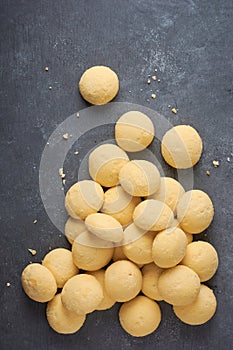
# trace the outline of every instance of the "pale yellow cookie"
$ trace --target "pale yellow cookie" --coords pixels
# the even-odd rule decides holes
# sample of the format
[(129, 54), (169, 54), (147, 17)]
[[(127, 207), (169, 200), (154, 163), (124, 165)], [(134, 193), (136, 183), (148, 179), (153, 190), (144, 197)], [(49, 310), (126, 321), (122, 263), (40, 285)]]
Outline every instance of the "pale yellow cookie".
[(148, 297), (155, 300), (159, 301), (163, 300), (163, 299), (160, 294), (158, 288), (158, 280), (161, 274), (164, 270), (153, 263), (152, 263), (145, 265), (142, 269), (142, 293), (146, 295)]
[(216, 310), (217, 304), (216, 298), (212, 290), (206, 286), (202, 284), (200, 290), (200, 292), (194, 302), (188, 305), (184, 306), (173, 306), (173, 309), (176, 316), (183, 322), (190, 325), (201, 325), (209, 321), (214, 315)]
[(186, 232), (194, 234), (197, 234), (205, 230), (211, 223), (213, 219), (214, 213), (214, 209), (213, 204), (209, 196), (204, 192), (200, 190), (190, 190), (183, 195), (178, 203), (177, 208), (177, 218), (179, 222), (180, 227)]
[(202, 241), (196, 241), (188, 244), (186, 253), (181, 263), (189, 267), (197, 273), (199, 277), (201, 282), (207, 281), (212, 278), (216, 271), (218, 266), (218, 255), (214, 247), (210, 243)]
[(74, 265), (72, 257), (72, 254), (70, 250), (62, 248), (58, 248), (49, 252), (44, 258), (42, 262), (42, 265), (48, 268), (52, 273), (56, 280), (57, 286), (58, 288), (62, 288), (68, 279), (69, 279), (75, 275), (79, 272), (78, 268)]
[(114, 262), (120, 260), (127, 260), (127, 258), (124, 253), (123, 248), (123, 246), (118, 246), (114, 248), (114, 251), (112, 259)]
[(98, 237), (104, 240), (112, 242), (118, 242), (122, 240), (123, 236), (123, 229), (121, 224), (114, 218), (106, 214), (100, 213), (96, 213), (88, 216), (85, 221), (86, 226), (89, 231)]
[(160, 275), (158, 282), (158, 288), (159, 292), (163, 299), (165, 301), (170, 304), (175, 305), (181, 306), (191, 304), (197, 297), (199, 293), (200, 289), (200, 280), (197, 274), (191, 269), (186, 266), (180, 265), (167, 269)]
[(152, 122), (148, 116), (141, 112), (137, 111), (129, 111), (122, 115), (118, 120), (115, 126), (115, 138), (117, 143), (120, 147), (126, 151), (131, 152), (136, 152), (140, 151), (144, 149), (153, 141), (154, 135), (154, 126)]
[(125, 164), (129, 162), (129, 159), (127, 155), (121, 148), (116, 145), (112, 144), (103, 144), (94, 149), (90, 154), (89, 159), (89, 171), (91, 178), (100, 184), (105, 187), (111, 187), (116, 186), (119, 182), (119, 173), (121, 169)]
[(87, 274), (80, 274), (73, 277), (67, 281), (62, 290), (61, 295), (61, 299), (62, 303), (67, 310), (74, 312), (78, 314), (85, 314), (93, 312), (98, 306), (102, 301), (104, 297), (102, 287), (95, 277)]
[(105, 287), (108, 294), (112, 299), (118, 302), (123, 302), (128, 301), (132, 299), (140, 292), (142, 284), (142, 277), (141, 272), (137, 266), (133, 263), (127, 260), (120, 260), (113, 263), (106, 269), (105, 276)]
[[(185, 233), (188, 244), (192, 242), (193, 240), (193, 235), (189, 233), (185, 232), (182, 228), (182, 231)], [(171, 227), (176, 227), (181, 228), (179, 225), (179, 223), (177, 219), (174, 219), (173, 223), (172, 223)]]
[(163, 137), (161, 145), (161, 150), (164, 160), (171, 166), (175, 168), (181, 169), (185, 169), (190, 168), (196, 164), (199, 160), (201, 156), (203, 147), (201, 138), (197, 132), (194, 128), (188, 125), (179, 125), (174, 127), (167, 131)]
[(160, 201), (152, 199), (148, 199), (140, 203), (135, 209), (133, 215), (134, 222), (138, 227), (147, 231), (151, 230), (152, 231), (160, 231), (169, 227), (173, 224), (174, 216), (172, 210), (164, 203)]
[(21, 279), (23, 288), (28, 297), (35, 301), (40, 302), (47, 302), (52, 299), (57, 291), (57, 286), (55, 278), (48, 268), (38, 263), (33, 263), (26, 266), (22, 273)]
[(71, 312), (66, 309), (63, 305), (61, 301), (61, 294), (57, 294), (52, 300), (48, 302), (46, 310), (46, 316), (49, 324), (52, 329), (58, 333), (63, 334), (72, 334), (78, 331), (83, 325), (85, 321), (86, 317), (85, 315), (79, 315), (76, 313)]
[(161, 312), (158, 304), (154, 301), (145, 296), (140, 295), (133, 299), (123, 304), (120, 309), (119, 314), (119, 320), (122, 327), (127, 333), (133, 336), (138, 337), (142, 337), (152, 333), (157, 329), (160, 323), (161, 319)]
[(103, 289), (103, 293), (104, 297), (101, 303), (97, 306), (96, 310), (106, 310), (112, 307), (115, 303), (115, 301), (110, 297), (106, 291), (105, 286), (105, 270), (102, 269), (95, 271), (89, 273), (92, 275), (96, 278), (101, 285)]
[(185, 233), (179, 228), (170, 228), (160, 232), (155, 236), (153, 243), (152, 250), (152, 256), (155, 264), (162, 268), (169, 268), (174, 266), (178, 264), (182, 260), (185, 255), (187, 246), (187, 239)]
[(144, 160), (132, 160), (124, 165), (121, 169), (119, 175), (119, 180), (121, 185), (126, 192), (133, 196), (143, 197), (148, 196), (154, 193), (159, 189), (160, 183), (160, 174), (156, 166), (152, 163), (148, 161)]
[(117, 186), (109, 189), (104, 193), (104, 202), (100, 212), (102, 212), (109, 215), (113, 217), (120, 222), (121, 225), (123, 226), (127, 225), (133, 221), (133, 212), (135, 208), (141, 201), (142, 200), (138, 197), (133, 197), (126, 192), (125, 192), (121, 186)]
[(84, 221), (83, 221), (79, 219), (74, 219), (71, 217), (69, 217), (65, 225), (65, 230), (64, 228), (65, 234), (65, 235), (70, 244), (73, 244), (73, 242), (76, 238), (80, 234), (85, 231), (86, 231), (86, 227)]
[(90, 214), (98, 212), (102, 206), (104, 198), (104, 193), (102, 187), (97, 183), (91, 180), (84, 180), (76, 183), (69, 189), (66, 195), (65, 200), (65, 207), (67, 211), (70, 216), (76, 219), (80, 219), (84, 220)]
[(112, 70), (108, 67), (104, 66), (93, 66), (85, 71), (81, 77), (79, 84), (79, 89), (82, 96), (86, 101), (94, 105), (100, 105), (105, 104), (112, 100), (117, 94), (119, 89), (119, 80), (117, 74)]

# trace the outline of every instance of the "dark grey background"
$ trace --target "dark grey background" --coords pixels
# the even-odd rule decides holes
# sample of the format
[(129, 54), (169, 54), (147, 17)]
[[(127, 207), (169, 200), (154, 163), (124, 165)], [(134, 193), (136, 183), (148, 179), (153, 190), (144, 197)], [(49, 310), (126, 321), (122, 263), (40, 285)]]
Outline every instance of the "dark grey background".
[[(233, 4), (231, 0), (104, 0), (2, 0), (0, 14), (1, 93), (1, 119), (0, 124), (1, 160), (0, 174), (1, 178), (1, 240), (0, 249), (1, 267), (0, 296), (1, 304), (0, 319), (1, 323), (0, 348), (4, 350), (89, 349), (208, 349), (231, 349), (233, 341), (233, 306), (232, 281), (233, 277), (232, 212), (233, 203), (232, 186), (233, 143), (232, 139), (233, 121), (232, 115), (233, 105), (233, 47), (232, 43), (233, 23)], [(40, 261), (51, 247), (69, 247), (66, 242), (49, 220), (41, 202), (38, 183), (38, 171), (41, 154), (50, 134), (65, 118), (88, 105), (81, 99), (77, 87), (77, 83), (83, 71), (91, 65), (109, 65), (119, 74), (121, 89), (115, 101), (125, 101), (146, 105), (162, 113), (174, 124), (187, 123), (197, 128), (204, 141), (204, 153), (200, 162), (195, 168), (195, 187), (207, 191), (214, 201), (216, 212), (214, 222), (207, 231), (206, 239), (215, 245), (220, 257), (220, 264), (218, 272), (208, 285), (214, 288), (218, 301), (218, 309), (214, 318), (204, 326), (192, 327), (183, 324), (173, 316), (170, 306), (161, 303), (163, 318), (160, 327), (153, 335), (139, 339), (130, 337), (119, 326), (117, 316), (118, 306), (106, 312), (96, 312), (88, 316), (85, 326), (77, 334), (69, 336), (58, 335), (48, 327), (45, 317), (45, 307), (30, 300), (23, 293), (20, 283), (20, 272), (29, 261)], [(147, 75), (152, 74), (156, 67), (162, 83), (147, 85)], [(168, 104), (178, 107), (179, 111), (176, 116), (167, 108)], [(150, 99), (151, 89), (159, 89), (156, 100)], [(35, 248), (38, 254), (32, 258), (28, 252), (27, 248)], [(220, 161), (219, 168), (214, 169), (211, 162), (215, 159)], [(211, 172), (210, 178), (205, 173), (208, 168)], [(44, 67), (49, 66), (49, 71), (45, 72)], [(6, 282), (10, 282), (11, 286), (6, 288)], [(99, 138), (94, 132), (91, 137)], [(38, 220), (38, 224), (33, 224), (34, 219)]]

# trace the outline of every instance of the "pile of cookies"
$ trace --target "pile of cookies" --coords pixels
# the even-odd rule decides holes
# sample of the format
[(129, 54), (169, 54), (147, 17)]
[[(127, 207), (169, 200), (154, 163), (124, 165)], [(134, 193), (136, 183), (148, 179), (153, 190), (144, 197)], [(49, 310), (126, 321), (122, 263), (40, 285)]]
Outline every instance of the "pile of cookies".
[[(162, 177), (154, 164), (144, 159), (130, 160), (128, 153), (142, 151), (152, 143), (155, 133), (155, 127), (149, 117), (139, 111), (130, 111), (121, 116), (115, 126), (115, 134), (116, 144), (104, 144), (94, 148), (89, 157), (89, 172), (92, 180), (85, 180), (75, 183), (68, 191), (65, 198), (65, 207), (69, 215), (65, 228), (65, 234), (72, 247), (71, 251), (63, 248), (54, 249), (45, 256), (41, 264), (29, 264), (22, 273), (22, 283), (25, 293), (32, 299), (39, 302), (48, 302), (46, 314), (48, 322), (56, 332), (64, 334), (74, 333), (81, 328), (88, 314), (96, 310), (105, 310), (110, 308), (117, 302), (122, 303), (119, 313), (120, 324), (127, 333), (137, 337), (148, 335), (157, 329), (161, 320), (161, 313), (158, 301), (164, 301), (172, 305), (175, 315), (182, 321), (190, 325), (199, 325), (205, 323), (214, 315), (216, 308), (216, 299), (212, 290), (202, 283), (214, 276), (218, 266), (218, 256), (214, 246), (204, 241), (193, 241), (193, 236), (202, 232), (211, 224), (214, 214), (213, 202), (206, 193), (198, 189), (186, 191), (178, 181), (169, 177)], [(199, 161), (202, 151), (202, 140), (195, 129), (186, 125), (179, 125), (166, 132), (161, 143), (161, 151), (164, 159), (172, 168), (185, 169), (192, 167)]]

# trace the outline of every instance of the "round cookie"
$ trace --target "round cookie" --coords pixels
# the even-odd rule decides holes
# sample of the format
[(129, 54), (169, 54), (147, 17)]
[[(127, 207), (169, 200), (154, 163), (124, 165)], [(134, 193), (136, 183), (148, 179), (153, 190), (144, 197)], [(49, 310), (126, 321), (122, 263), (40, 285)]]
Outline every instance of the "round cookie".
[(160, 186), (158, 191), (152, 195), (147, 198), (149, 199), (153, 199), (158, 200), (163, 202), (170, 207), (173, 212), (175, 212), (179, 200), (185, 192), (184, 189), (180, 183), (174, 179), (169, 177), (161, 177), (161, 179)]
[[(188, 244), (192, 242), (193, 240), (193, 235), (189, 233), (188, 233), (183, 230), (184, 234), (185, 233)], [(176, 227), (180, 228), (179, 223), (177, 219), (174, 219), (173, 223), (172, 223), (171, 227)]]
[(97, 306), (96, 310), (106, 310), (112, 307), (115, 303), (115, 302), (107, 293), (105, 287), (105, 270), (101, 269), (96, 271), (90, 272), (91, 276), (92, 275), (96, 278), (101, 285), (103, 289), (103, 293), (104, 297), (101, 303)]
[(114, 218), (113, 217), (106, 214), (100, 213), (96, 213), (88, 216), (85, 221), (86, 226), (89, 231), (98, 237), (104, 240), (112, 242), (118, 242), (122, 240), (123, 236), (123, 229), (120, 223)]
[(200, 289), (200, 280), (197, 274), (191, 269), (186, 266), (180, 265), (171, 268), (164, 271), (160, 276), (158, 282), (158, 288), (159, 292), (163, 299), (165, 301), (170, 304), (175, 305), (181, 306), (191, 304), (197, 297), (199, 293)]
[(116, 73), (108, 67), (104, 66), (93, 66), (85, 71), (81, 77), (79, 84), (79, 89), (82, 96), (86, 101), (94, 105), (100, 105), (105, 104), (112, 100), (117, 94), (119, 89), (119, 80)]
[(152, 122), (148, 116), (141, 112), (137, 111), (129, 111), (122, 115), (118, 120), (115, 126), (115, 138), (118, 145), (123, 149), (128, 152), (136, 152), (141, 151), (147, 147), (153, 140), (154, 136), (154, 126)]
[(78, 237), (78, 235), (85, 231), (86, 231), (86, 227), (84, 221), (83, 221), (79, 219), (74, 219), (71, 217), (69, 217), (65, 225), (65, 230), (64, 228), (65, 234), (65, 235), (70, 244), (72, 245), (74, 240)]
[(62, 248), (58, 248), (49, 252), (44, 258), (42, 262), (42, 265), (49, 269), (52, 273), (56, 280), (57, 286), (58, 288), (62, 288), (68, 279), (69, 279), (75, 275), (78, 274), (79, 270), (73, 263), (72, 254), (70, 250)]
[(74, 242), (72, 248), (72, 255), (74, 264), (79, 268), (85, 270), (90, 271), (94, 271), (99, 269), (103, 267), (108, 264), (112, 257), (114, 250), (113, 246), (108, 242), (102, 240), (88, 232), (83, 232), (85, 233), (80, 234), (78, 238)]
[(155, 264), (162, 268), (169, 268), (174, 266), (178, 264), (182, 260), (185, 255), (187, 246), (187, 239), (185, 233), (179, 228), (172, 228), (159, 232), (154, 239), (152, 249), (152, 256)]
[(23, 288), (28, 297), (35, 301), (43, 303), (43, 302), (47, 302), (52, 299), (57, 291), (57, 286), (56, 281), (53, 275), (50, 270), (40, 264), (36, 263), (33, 263), (26, 266), (22, 273), (21, 279)]
[(197, 241), (190, 243), (187, 247), (186, 253), (181, 263), (184, 265), (189, 267), (197, 273), (199, 277), (201, 282), (209, 280), (215, 273), (217, 269), (218, 265), (218, 255), (214, 247), (210, 243), (203, 241)]
[(83, 325), (85, 321), (86, 317), (85, 315), (79, 315), (75, 313), (68, 311), (63, 305), (61, 301), (61, 294), (57, 294), (52, 300), (48, 302), (46, 310), (46, 316), (49, 324), (52, 329), (58, 333), (63, 334), (72, 334), (78, 331)]
[(200, 233), (206, 229), (211, 223), (213, 219), (214, 213), (214, 209), (213, 204), (209, 196), (204, 192), (200, 190), (190, 190), (183, 195), (178, 203), (177, 208), (177, 217), (180, 226), (184, 231), (192, 234), (196, 234)]
[(188, 125), (179, 125), (174, 127), (167, 131), (163, 137), (161, 145), (161, 151), (164, 159), (168, 164), (174, 168), (181, 169), (185, 169), (190, 168), (196, 164), (199, 160), (201, 156), (203, 147), (201, 138), (196, 130), (192, 127)]
[(133, 336), (138, 337), (142, 337), (152, 333), (157, 329), (160, 323), (161, 319), (161, 312), (158, 304), (154, 301), (144, 296), (141, 295), (123, 304), (120, 309), (119, 314), (119, 320), (122, 327), (127, 333)]
[(112, 259), (114, 262), (120, 260), (127, 260), (127, 258), (124, 253), (123, 250), (123, 246), (118, 246), (114, 248), (114, 251)]
[(111, 216), (120, 222), (121, 225), (123, 226), (127, 225), (133, 221), (133, 212), (135, 208), (141, 201), (142, 200), (138, 197), (133, 197), (126, 192), (125, 192), (121, 186), (117, 186), (109, 189), (104, 193), (104, 202), (100, 212), (102, 212)]
[(145, 160), (132, 160), (124, 165), (121, 169), (119, 175), (119, 180), (121, 185), (126, 192), (133, 196), (144, 197), (148, 196), (154, 193), (159, 189), (160, 183), (160, 174), (156, 166), (152, 163)]
[(61, 297), (62, 303), (66, 309), (72, 312), (79, 314), (85, 314), (93, 312), (98, 306), (102, 301), (104, 297), (103, 295), (103, 291), (102, 287), (95, 277), (87, 274), (80, 274), (73, 277), (67, 281), (63, 288), (61, 293)]
[(125, 164), (129, 162), (129, 159), (127, 155), (121, 148), (116, 145), (112, 144), (104, 144), (99, 146), (92, 151), (89, 156), (89, 171), (91, 178), (97, 182), (101, 185), (105, 187), (112, 187), (117, 185), (119, 181), (119, 173), (121, 169)]
[(90, 214), (98, 212), (102, 206), (104, 198), (104, 193), (102, 187), (97, 183), (91, 180), (84, 180), (76, 183), (69, 189), (66, 195), (65, 200), (65, 207), (69, 215), (75, 219), (80, 219), (84, 220)]
[(163, 300), (163, 299), (160, 294), (158, 288), (158, 280), (161, 274), (164, 270), (153, 263), (152, 263), (145, 265), (142, 269), (142, 293), (148, 297), (155, 300), (159, 301)]
[(160, 231), (165, 229), (171, 226), (174, 220), (174, 216), (172, 210), (164, 203), (160, 201), (152, 199), (148, 199), (141, 202), (135, 209), (133, 215), (134, 222), (138, 227), (147, 231), (151, 230), (152, 231)]
[(206, 286), (202, 284), (200, 288), (200, 292), (194, 302), (188, 305), (184, 306), (173, 306), (173, 309), (176, 316), (183, 322), (190, 325), (201, 325), (205, 323), (211, 319), (215, 313), (217, 305), (217, 302), (214, 294), (212, 290)]
[(137, 266), (133, 263), (127, 260), (121, 260), (116, 262), (115, 262), (109, 266), (106, 270), (105, 275), (105, 287), (108, 294), (112, 299), (118, 302), (124, 302), (128, 301), (132, 299), (140, 292), (142, 284), (142, 277), (141, 272)]

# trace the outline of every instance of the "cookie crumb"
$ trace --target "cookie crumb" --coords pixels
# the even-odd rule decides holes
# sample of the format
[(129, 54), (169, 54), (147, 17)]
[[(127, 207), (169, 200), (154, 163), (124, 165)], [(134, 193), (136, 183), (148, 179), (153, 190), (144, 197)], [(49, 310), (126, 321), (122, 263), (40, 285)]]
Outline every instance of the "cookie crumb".
[(155, 81), (157, 78), (155, 75), (151, 77), (153, 78), (152, 79)]
[(143, 89), (140, 89), (140, 91), (143, 91)]
[(49, 250), (52, 250), (51, 246), (49, 246)]
[(227, 162), (230, 162), (230, 157), (227, 157)]
[(168, 108), (171, 108), (171, 105), (168, 105)]
[(49, 67), (47, 65), (45, 68), (45, 71), (49, 71)]
[(150, 84), (151, 82), (151, 80), (149, 78), (147, 81), (147, 84)]
[(177, 109), (176, 108), (172, 108), (171, 112), (172, 110), (172, 113), (177, 114)]
[(33, 224), (36, 224), (38, 222), (36, 218), (33, 222)]
[(28, 248), (28, 250), (34, 257), (37, 253), (38, 252), (34, 249)]
[(63, 171), (63, 168), (59, 168), (59, 175), (63, 180), (65, 177), (65, 175)]
[(219, 166), (219, 161), (215, 160), (213, 161), (213, 165), (215, 168)]
[(7, 287), (10, 287), (11, 285), (10, 281), (9, 283), (8, 281), (6, 284)]
[(208, 170), (207, 169), (206, 173), (209, 177), (210, 175), (210, 171)]
[(52, 90), (52, 86), (49, 86), (49, 90)]
[(151, 94), (151, 96), (154, 100), (156, 98), (156, 94)]
[(77, 155), (79, 154), (79, 151), (75, 151), (74, 154)]
[(66, 180), (67, 179), (62, 179), (63, 186), (64, 184), (65, 186)]
[(149, 99), (146, 99), (147, 102), (149, 102)]
[(161, 81), (160, 79), (157, 80), (159, 84)]
[(64, 133), (66, 134), (63, 134), (63, 139), (67, 140), (69, 138), (69, 134), (68, 133)]
[(80, 115), (77, 111), (76, 116), (78, 119)]
[(158, 70), (156, 67), (154, 71), (157, 72)]
[(48, 145), (51, 143), (47, 142), (47, 146)]

